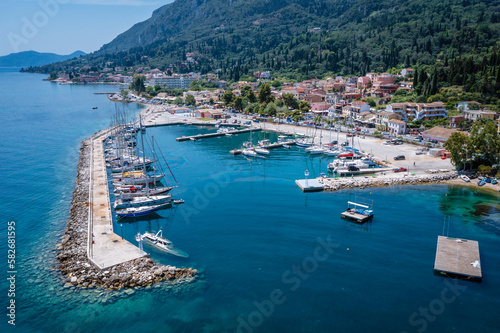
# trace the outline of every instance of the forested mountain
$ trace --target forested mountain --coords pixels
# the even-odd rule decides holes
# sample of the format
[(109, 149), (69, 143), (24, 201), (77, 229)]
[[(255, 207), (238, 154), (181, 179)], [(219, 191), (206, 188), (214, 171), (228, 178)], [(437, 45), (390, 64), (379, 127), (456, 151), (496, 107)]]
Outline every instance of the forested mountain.
[(71, 54), (67, 55), (60, 55), (52, 53), (41, 53), (34, 51), (25, 51), (21, 52), (15, 53), (0, 57), (0, 67), (17, 67), (40, 66), (56, 62), (63, 61), (81, 56), (87, 54), (82, 51), (76, 51)]
[[(174, 72), (194, 72), (208, 73), (220, 69), (222, 79), (237, 80), (256, 70), (271, 70), (273, 75), (297, 80), (328, 75), (360, 75), (370, 71), (383, 72), (392, 68), (413, 67), (424, 69), (427, 74), (436, 73), (437, 80), (434, 85), (434, 91), (440, 85), (453, 84), (450, 79), (465, 85), (471, 71), (484, 70), (491, 78), (489, 91), (495, 92), (499, 87), (495, 86), (500, 60), (498, 47), (500, 32), (500, 0), (234, 0), (178, 0), (156, 10), (150, 19), (135, 25), (98, 51), (85, 57), (89, 64), (103, 68), (107, 62), (113, 62), (115, 66), (157, 67), (163, 70), (172, 67)], [(48, 73), (54, 70), (66, 70), (81, 60), (42, 67), (36, 70)], [(194, 53), (194, 63), (186, 62), (186, 53)], [(478, 85), (475, 79), (468, 83), (470, 87)], [(457, 77), (455, 70), (461, 71)]]

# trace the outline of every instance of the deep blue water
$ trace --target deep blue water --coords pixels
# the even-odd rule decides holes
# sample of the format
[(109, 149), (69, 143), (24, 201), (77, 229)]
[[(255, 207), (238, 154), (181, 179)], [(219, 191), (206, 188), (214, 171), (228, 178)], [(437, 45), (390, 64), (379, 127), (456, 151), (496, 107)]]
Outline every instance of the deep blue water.
[[(146, 220), (123, 224), (123, 236), (131, 241), (138, 231), (163, 229), (165, 235), (179, 248), (190, 254), (188, 260), (152, 252), (152, 258), (166, 264), (196, 268), (201, 272), (195, 283), (170, 286), (165, 283), (136, 291), (133, 295), (103, 290), (64, 289), (58, 272), (52, 268), (56, 263), (54, 249), (66, 225), (76, 173), (80, 141), (108, 124), (116, 106), (95, 92), (115, 91), (120, 88), (109, 86), (63, 86), (41, 81), (43, 76), (4, 70), (0, 72), (1, 104), (0, 119), (4, 135), (0, 144), (1, 156), (3, 217), (1, 251), (7, 253), (6, 235), (7, 221), (16, 220), (18, 273), (16, 283), (17, 329), (23, 332), (323, 332), (490, 332), (497, 331), (500, 305), (500, 210), (498, 198), (462, 187), (441, 185), (351, 190), (329, 193), (303, 193), (293, 184), (308, 169), (313, 176), (326, 171), (327, 159), (307, 157), (300, 149), (272, 150), (270, 159), (250, 161), (243, 157), (230, 155), (229, 151), (250, 138), (244, 135), (178, 143), (175, 137), (205, 132), (211, 129), (183, 126), (159, 127), (147, 130), (158, 142), (179, 183), (173, 194), (187, 202), (175, 208), (163, 210)], [(455, 281), (432, 275), (437, 236), (442, 234), (444, 216), (451, 216), (449, 235), (479, 241), (484, 276), (483, 283), (461, 282), (450, 291)], [(356, 194), (374, 200), (375, 217), (372, 223), (361, 226), (340, 219), (340, 213)], [(3, 310), (7, 305), (6, 262), (1, 269)], [(252, 137), (255, 142), (259, 137), (276, 138), (273, 133), (258, 133)], [(139, 111), (137, 105), (120, 105), (133, 113)], [(121, 226), (115, 221), (115, 231), (120, 234)], [(3, 314), (5, 329), (11, 329)]]

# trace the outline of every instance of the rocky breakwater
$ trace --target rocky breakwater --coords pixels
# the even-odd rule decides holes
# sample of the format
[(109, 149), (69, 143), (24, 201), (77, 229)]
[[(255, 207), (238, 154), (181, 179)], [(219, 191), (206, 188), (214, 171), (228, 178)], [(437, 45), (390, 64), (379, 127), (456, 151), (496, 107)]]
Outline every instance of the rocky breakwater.
[(73, 195), (72, 204), (68, 223), (60, 244), (56, 245), (58, 252), (57, 257), (60, 263), (59, 268), (64, 277), (63, 282), (65, 286), (100, 287), (111, 289), (146, 286), (165, 280), (174, 280), (178, 282), (190, 282), (199, 271), (189, 268), (180, 268), (155, 264), (151, 258), (142, 258), (120, 264), (105, 270), (100, 270), (87, 259), (87, 241), (89, 204), (89, 183), (91, 139), (82, 142), (78, 167), (76, 185)]
[(318, 180), (324, 184), (324, 189), (327, 190), (334, 191), (346, 188), (382, 187), (397, 185), (413, 185), (431, 183), (437, 183), (457, 178), (458, 177), (458, 173), (454, 171), (445, 172), (427, 175), (424, 174), (420, 175), (400, 176), (400, 175), (392, 177), (372, 177), (340, 178), (336, 179), (330, 178), (318, 178)]

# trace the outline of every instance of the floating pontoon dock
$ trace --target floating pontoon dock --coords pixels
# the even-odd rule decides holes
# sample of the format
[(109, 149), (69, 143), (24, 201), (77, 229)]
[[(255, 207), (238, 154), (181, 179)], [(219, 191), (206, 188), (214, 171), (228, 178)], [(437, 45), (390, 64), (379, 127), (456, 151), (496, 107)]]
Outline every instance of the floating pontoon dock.
[(435, 274), (437, 274), (453, 278), (466, 279), (476, 281), (481, 281), (482, 277), (482, 272), (480, 264), (480, 258), (478, 242), (473, 240), (460, 239), (442, 236), (438, 236), (436, 255), (434, 269)]
[(185, 141), (192, 140), (190, 141), (201, 139), (217, 137), (225, 136), (228, 134), (233, 134), (231, 135), (238, 134), (252, 132), (260, 131), (263, 129), (257, 128), (246, 128), (248, 129), (234, 130), (233, 130), (221, 133), (216, 133), (200, 134), (192, 136), (184, 136), (176, 138), (176, 141), (180, 142)]
[[(373, 203), (371, 206), (366, 204), (362, 204), (355, 202), (347, 201), (348, 207), (346, 211), (341, 213), (341, 217), (344, 218), (349, 219), (361, 224), (373, 219), (373, 209), (372, 211)], [(352, 208), (349, 206), (353, 206)]]

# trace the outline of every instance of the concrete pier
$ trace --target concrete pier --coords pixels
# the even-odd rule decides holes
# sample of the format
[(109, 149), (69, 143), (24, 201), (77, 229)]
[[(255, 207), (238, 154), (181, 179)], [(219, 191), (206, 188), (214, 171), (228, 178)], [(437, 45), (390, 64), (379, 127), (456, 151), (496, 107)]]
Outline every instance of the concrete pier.
[(89, 216), (87, 253), (88, 259), (100, 269), (111, 267), (132, 260), (147, 256), (147, 253), (141, 250), (137, 247), (113, 232), (111, 205), (109, 197), (106, 167), (103, 146), (103, 141), (107, 135), (104, 134), (92, 140), (92, 148), (90, 164), (89, 205)]

